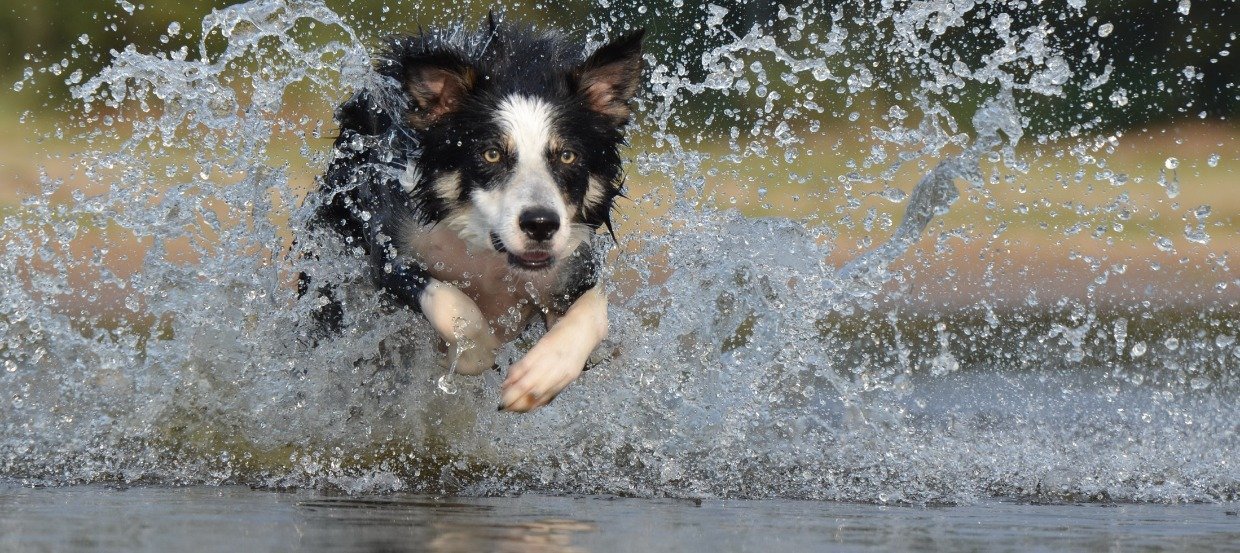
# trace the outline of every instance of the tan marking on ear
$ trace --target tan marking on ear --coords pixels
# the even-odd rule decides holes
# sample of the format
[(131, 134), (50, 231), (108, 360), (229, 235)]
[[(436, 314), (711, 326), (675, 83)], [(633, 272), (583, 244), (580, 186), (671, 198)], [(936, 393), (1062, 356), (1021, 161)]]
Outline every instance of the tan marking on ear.
[(641, 85), (641, 74), (643, 63), (641, 56), (641, 42), (645, 30), (639, 30), (600, 47), (591, 54), (579, 70), (578, 89), (591, 110), (608, 117), (616, 124), (625, 124), (633, 114), (629, 102), (637, 93)]
[(460, 72), (440, 67), (423, 67), (415, 70), (416, 78), (408, 78), (406, 87), (418, 109), (409, 114), (409, 123), (416, 127), (424, 127), (457, 109), (462, 99), (473, 87), (476, 81), (476, 72), (471, 68), (465, 68)]
[[(627, 120), (631, 115), (631, 109), (626, 100), (622, 100), (614, 86), (608, 81), (604, 75), (598, 75), (596, 79), (584, 82), (584, 92), (591, 109), (597, 112), (619, 120)], [(620, 73), (618, 70), (613, 73)]]

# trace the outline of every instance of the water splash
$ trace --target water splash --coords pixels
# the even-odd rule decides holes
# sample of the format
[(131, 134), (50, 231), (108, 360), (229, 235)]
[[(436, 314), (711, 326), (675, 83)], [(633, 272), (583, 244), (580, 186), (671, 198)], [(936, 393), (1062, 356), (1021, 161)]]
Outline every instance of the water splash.
[[(17, 276), (0, 287), (0, 475), (53, 484), (98, 481), (333, 487), (355, 492), (407, 489), (463, 493), (558, 492), (664, 496), (788, 497), (893, 502), (962, 502), (985, 496), (1156, 501), (1234, 499), (1238, 494), (1235, 305), (1219, 299), (1177, 322), (1153, 312), (1140, 294), (1106, 310), (1101, 289), (1129, 271), (1104, 256), (1073, 253), (1067, 261), (1089, 265), (1084, 300), (1040, 290), (1001, 293), (1003, 277), (989, 277), (974, 310), (920, 310), (912, 255), (947, 256), (984, 232), (943, 226), (954, 203), (983, 201), (997, 187), (1058, 155), (1095, 167), (1117, 140), (1085, 138), (1093, 125), (1067, 113), (1032, 138), (1033, 152), (1018, 150), (1031, 125), (1022, 107), (1080, 89), (1104, 98), (1109, 67), (1091, 75), (1067, 60), (1110, 32), (1075, 43), (1057, 39), (1047, 21), (1020, 17), (988, 3), (923, 2), (835, 8), (781, 7), (771, 22), (733, 31), (728, 8), (712, 5), (682, 15), (701, 18), (699, 58), (650, 56), (651, 86), (642, 103), (633, 187), (644, 192), (611, 261), (612, 335), (591, 372), (546, 410), (523, 418), (493, 412), (499, 377), (446, 377), (424, 323), (355, 282), (364, 268), (333, 242), (299, 234), (315, 199), (299, 204), (327, 153), (322, 119), (346, 91), (374, 83), (363, 32), (318, 1), (255, 0), (209, 14), (195, 44), (153, 53), (126, 48), (105, 69), (73, 86), (77, 179), (47, 179), (0, 230), (0, 271)], [(841, 212), (871, 232), (895, 227), (877, 246), (865, 240), (839, 265), (845, 222), (744, 216), (734, 208), (754, 170), (765, 176), (753, 189), (761, 205), (788, 189), (793, 202), (843, 196)], [(908, 79), (918, 82), (858, 133), (868, 149), (840, 171), (808, 176), (817, 157), (851, 155), (822, 137), (824, 120), (863, 122), (864, 102)], [(314, 307), (290, 285), (298, 270), (343, 286), (347, 331), (315, 343), (302, 321)], [(1121, 192), (1091, 215), (1114, 218), (1097, 237), (1130, 221), (1134, 200)], [(865, 201), (864, 189), (883, 201), (905, 203), (900, 224)], [(1185, 237), (1205, 247), (1208, 208), (1198, 208)], [(988, 48), (973, 52), (954, 38), (967, 31), (986, 32)], [(534, 330), (500, 354), (506, 366), (539, 335)], [(620, 10), (591, 24), (604, 35), (628, 20)], [(704, 105), (714, 126), (701, 131), (685, 121)], [(990, 233), (992, 245), (1022, 213), (1018, 206)], [(883, 64), (865, 64), (858, 43), (887, 56)], [(663, 233), (635, 221), (646, 212), (665, 220)], [(742, 184), (724, 191), (720, 177)], [(932, 230), (931, 251), (918, 250)]]

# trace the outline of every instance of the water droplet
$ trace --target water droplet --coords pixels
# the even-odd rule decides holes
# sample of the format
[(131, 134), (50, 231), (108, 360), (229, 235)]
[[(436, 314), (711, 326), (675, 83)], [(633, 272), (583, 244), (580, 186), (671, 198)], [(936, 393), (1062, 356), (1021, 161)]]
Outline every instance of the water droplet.
[(1186, 16), (1189, 15), (1191, 8), (1191, 0), (1180, 0), (1177, 9), (1179, 13)]
[(1128, 105), (1127, 91), (1121, 88), (1116, 90), (1109, 96), (1109, 100), (1116, 106), (1122, 107)]
[(1206, 230), (1206, 224), (1205, 219), (1209, 217), (1212, 208), (1208, 205), (1201, 205), (1194, 209), (1191, 213), (1197, 221), (1196, 225), (1189, 224), (1185, 226), (1185, 235), (1186, 239), (1192, 242), (1205, 245), (1210, 241), (1210, 237)]
[(1131, 356), (1134, 358), (1138, 358), (1143, 356), (1147, 351), (1147, 344), (1143, 341), (1135, 343), (1132, 347), (1131, 352)]
[(4, 362), (5, 370), (11, 373), (17, 371), (17, 364), (13, 360), (9, 359)]
[(1160, 251), (1169, 252), (1174, 250), (1174, 244), (1169, 238), (1160, 236), (1155, 242), (1155, 245)]
[(1107, 37), (1112, 33), (1114, 28), (1113, 24), (1109, 23), (1103, 23), (1098, 29), (1098, 36), (1103, 37)]
[(1206, 164), (1210, 167), (1216, 167), (1220, 161), (1220, 157), (1218, 153), (1212, 153), (1209, 157)]
[(1164, 166), (1169, 170), (1174, 170), (1178, 168), (1179, 162), (1176, 157), (1169, 157), (1164, 161)]
[(1177, 198), (1180, 192), (1180, 186), (1178, 180), (1177, 173), (1173, 171), (1170, 174), (1170, 178), (1168, 178), (1168, 171), (1164, 170), (1160, 170), (1158, 184), (1163, 187), (1168, 197), (1172, 199)]
[(452, 377), (453, 373), (448, 373), (439, 377), (436, 382), (437, 388), (444, 393), (451, 395), (458, 393), (458, 385), (454, 382)]
[(1174, 337), (1170, 337), (1165, 339), (1163, 344), (1165, 348), (1170, 351), (1174, 351), (1178, 350), (1180, 344), (1178, 339)]
[(1203, 245), (1208, 245), (1210, 238), (1209, 234), (1204, 231), (1204, 225), (1200, 225), (1196, 228), (1189, 226), (1185, 226), (1185, 238), (1191, 242)]
[(882, 193), (882, 197), (887, 200), (893, 202), (903, 202), (907, 197), (907, 193), (901, 189), (893, 187), (886, 187)]

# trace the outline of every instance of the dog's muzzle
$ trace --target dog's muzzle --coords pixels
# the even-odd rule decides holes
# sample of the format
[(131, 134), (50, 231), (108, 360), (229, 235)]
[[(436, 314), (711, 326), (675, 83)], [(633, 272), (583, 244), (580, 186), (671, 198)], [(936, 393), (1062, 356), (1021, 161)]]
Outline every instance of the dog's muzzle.
[(508, 253), (508, 261), (510, 265), (524, 269), (531, 270), (538, 270), (547, 268), (553, 265), (555, 261), (554, 257), (549, 251), (543, 250), (534, 250), (523, 253), (519, 255), (509, 251), (497, 234), (491, 231), (490, 236), (491, 245), (498, 253)]

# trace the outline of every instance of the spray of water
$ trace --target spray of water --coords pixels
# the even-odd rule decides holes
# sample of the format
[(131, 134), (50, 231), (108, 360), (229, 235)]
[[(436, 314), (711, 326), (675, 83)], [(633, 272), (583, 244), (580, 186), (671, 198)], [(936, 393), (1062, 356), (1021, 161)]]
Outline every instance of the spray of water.
[[(0, 231), (0, 307), (0, 476), (53, 484), (102, 481), (332, 487), (357, 492), (409, 489), (460, 493), (579, 492), (648, 496), (784, 497), (895, 502), (960, 502), (993, 495), (1166, 501), (1230, 499), (1239, 494), (1236, 320), (1222, 299), (1187, 321), (1151, 321), (1148, 304), (1107, 311), (1097, 302), (1024, 298), (1022, 309), (996, 310), (998, 292), (951, 321), (905, 307), (912, 273), (898, 266), (961, 195), (959, 183), (974, 197), (1054, 155), (1089, 163), (1116, 138), (1085, 139), (1097, 123), (1069, 115), (1040, 123), (1036, 150), (1017, 152), (1032, 123), (1021, 108), (1074, 91), (1109, 95), (1104, 30), (1085, 38), (1056, 37), (1049, 19), (1014, 16), (1001, 2), (884, 2), (864, 8), (782, 8), (770, 22), (739, 32), (724, 25), (729, 10), (712, 4), (680, 15), (700, 19), (701, 58), (678, 58), (677, 37), (664, 37), (669, 55), (650, 55), (650, 85), (642, 100), (631, 186), (641, 191), (629, 214), (658, 214), (662, 231), (652, 232), (634, 217), (611, 254), (612, 334), (592, 370), (549, 408), (527, 417), (494, 412), (499, 375), (471, 379), (443, 374), (424, 322), (405, 310), (389, 308), (368, 286), (344, 286), (345, 333), (315, 341), (304, 321), (314, 307), (290, 285), (298, 271), (341, 284), (359, 280), (365, 267), (333, 241), (303, 234), (313, 171), (326, 163), (329, 124), (302, 114), (327, 114), (345, 92), (376, 83), (363, 31), (316, 0), (253, 0), (205, 16), (195, 46), (160, 52), (120, 51), (98, 75), (73, 77), (73, 112), (74, 178), (47, 178)], [(843, 232), (820, 218), (744, 217), (728, 196), (756, 194), (758, 204), (791, 186), (809, 198), (846, 197), (844, 212), (862, 214), (864, 192), (904, 206), (901, 220), (869, 207), (861, 224), (884, 238), (840, 265), (833, 241)], [(870, 151), (839, 174), (813, 175), (801, 166), (842, 151), (815, 152), (834, 113), (855, 121), (873, 91), (888, 91), (897, 101), (860, 139)], [(1189, 241), (1208, 244), (1206, 206), (1185, 229)], [(595, 40), (624, 26), (618, 15), (590, 21)], [(535, 330), (500, 353), (511, 364), (539, 333)], [(1097, 265), (1089, 294), (1123, 269)], [(715, 134), (684, 122), (703, 107)], [(1105, 213), (1128, 211), (1133, 201), (1122, 193)], [(987, 37), (959, 45), (952, 39), (967, 30)], [(718, 189), (720, 178), (742, 182), (740, 192)], [(322, 105), (290, 107), (289, 102), (318, 97)], [(1163, 187), (1179, 184), (1169, 160)], [(937, 252), (955, 235), (940, 228)], [(910, 79), (916, 92), (895, 91)]]

